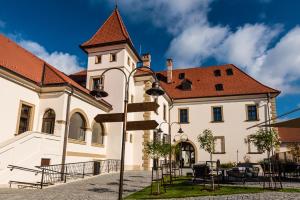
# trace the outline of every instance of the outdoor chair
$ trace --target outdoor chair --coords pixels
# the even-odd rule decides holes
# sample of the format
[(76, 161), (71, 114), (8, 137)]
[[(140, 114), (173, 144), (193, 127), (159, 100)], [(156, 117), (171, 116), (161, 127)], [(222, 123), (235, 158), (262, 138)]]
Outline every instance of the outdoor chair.
[(209, 175), (209, 167), (205, 164), (200, 164), (196, 165), (196, 164), (192, 166), (193, 174), (193, 182), (197, 181), (198, 180), (203, 181), (205, 185), (205, 182), (210, 176)]
[(230, 178), (234, 178), (235, 180), (238, 179), (244, 184), (245, 184), (246, 178), (246, 167), (235, 167), (227, 171), (228, 182), (229, 180), (230, 182)]

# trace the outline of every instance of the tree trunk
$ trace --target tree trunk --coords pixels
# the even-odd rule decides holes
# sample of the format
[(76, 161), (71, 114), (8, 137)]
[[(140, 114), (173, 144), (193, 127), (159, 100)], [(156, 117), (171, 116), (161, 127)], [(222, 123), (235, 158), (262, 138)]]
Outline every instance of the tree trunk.
[(212, 157), (212, 153), (210, 153), (210, 163), (211, 173), (210, 171), (211, 175), (211, 181), (212, 189), (214, 192), (215, 189), (214, 184), (213, 169)]
[(272, 189), (273, 187), (274, 184), (273, 183), (273, 174), (272, 165), (270, 157), (270, 151), (267, 151), (267, 153), (269, 164), (270, 179), (270, 185)]

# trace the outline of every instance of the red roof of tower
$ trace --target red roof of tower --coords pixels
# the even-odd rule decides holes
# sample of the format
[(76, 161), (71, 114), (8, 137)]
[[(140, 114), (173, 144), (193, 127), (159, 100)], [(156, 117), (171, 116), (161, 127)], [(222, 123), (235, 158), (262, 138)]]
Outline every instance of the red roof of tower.
[(93, 36), (87, 41), (83, 43), (80, 47), (84, 50), (87, 48), (91, 47), (100, 46), (123, 43), (127, 43), (132, 49), (139, 59), (139, 56), (134, 47), (132, 41), (126, 28), (124, 24), (118, 9), (116, 7), (109, 17)]

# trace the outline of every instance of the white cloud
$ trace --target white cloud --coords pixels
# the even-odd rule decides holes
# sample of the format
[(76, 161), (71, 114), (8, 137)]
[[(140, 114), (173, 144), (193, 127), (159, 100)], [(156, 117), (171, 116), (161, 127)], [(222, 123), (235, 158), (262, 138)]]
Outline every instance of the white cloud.
[(167, 56), (174, 58), (175, 63), (177, 67), (186, 67), (198, 65), (202, 63), (205, 59), (213, 54), (220, 43), (225, 38), (228, 33), (228, 29), (226, 27), (214, 26), (216, 27), (194, 25), (190, 27), (182, 32), (182, 33), (173, 39), (171, 43), (167, 52)]
[[(157, 27), (163, 29), (172, 36), (171, 41), (165, 55), (174, 59), (175, 67), (185, 67), (200, 66), (207, 58), (213, 58), (222, 63), (232, 63), (242, 68), (248, 73), (263, 83), (280, 90), (285, 94), (300, 91), (300, 28), (296, 27), (288, 32), (276, 43), (273, 42), (279, 37), (279, 33), (283, 32), (283, 27), (278, 25), (272, 26), (264, 24), (245, 24), (235, 30), (231, 27), (224, 25), (212, 25), (208, 20), (207, 16), (210, 10), (210, 5), (213, 0), (205, 0), (201, 1), (195, 0), (181, 0), (175, 1), (156, 0), (146, 1), (128, 0), (119, 2), (121, 11), (127, 14), (130, 19), (135, 21), (142, 22), (146, 26), (148, 22)], [(258, 0), (262, 3), (270, 3), (272, 0)], [(114, 2), (106, 0), (112, 4)], [(298, 81), (298, 85), (294, 82)]]
[(244, 68), (252, 74), (256, 71), (262, 57), (266, 52), (268, 46), (273, 38), (278, 35), (281, 30), (279, 26), (272, 28), (267, 26), (263, 24), (258, 24), (250, 25), (252, 24), (247, 24), (242, 27), (239, 27), (236, 32), (231, 33), (223, 42), (218, 48), (214, 55), (218, 60), (236, 64), (240, 67)]
[(79, 63), (78, 58), (74, 55), (69, 54), (69, 53), (60, 52), (54, 51), (56, 52), (49, 52), (42, 46), (36, 42), (28, 40), (20, 40), (19, 43), (20, 45), (40, 58), (44, 60), (58, 69), (62, 71), (67, 74), (70, 74), (84, 69), (79, 65)]

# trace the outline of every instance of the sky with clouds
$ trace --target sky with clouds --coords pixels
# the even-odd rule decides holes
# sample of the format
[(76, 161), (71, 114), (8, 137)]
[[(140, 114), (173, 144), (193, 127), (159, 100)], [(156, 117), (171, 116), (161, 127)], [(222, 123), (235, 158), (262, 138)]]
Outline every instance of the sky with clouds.
[[(176, 68), (183, 68), (199, 66), (217, 65), (227, 63), (233, 63), (249, 74), (263, 83), (282, 91), (282, 93), (278, 99), (278, 112), (282, 113), (300, 105), (300, 32), (300, 1), (294, 0), (232, 0), (228, 1), (222, 0), (153, 0), (149, 1), (131, 0), (118, 0), (118, 6), (124, 21), (138, 51), (152, 53), (152, 67), (156, 70), (165, 70), (165, 58), (172, 57)], [(71, 5), (69, 1), (51, 0), (47, 1), (29, 0), (25, 1), (9, 0), (0, 0), (0, 31), (13, 39), (26, 48), (68, 74), (83, 69), (86, 65), (86, 56), (77, 46), (90, 37), (110, 14), (114, 6), (114, 0), (74, 0)]]

